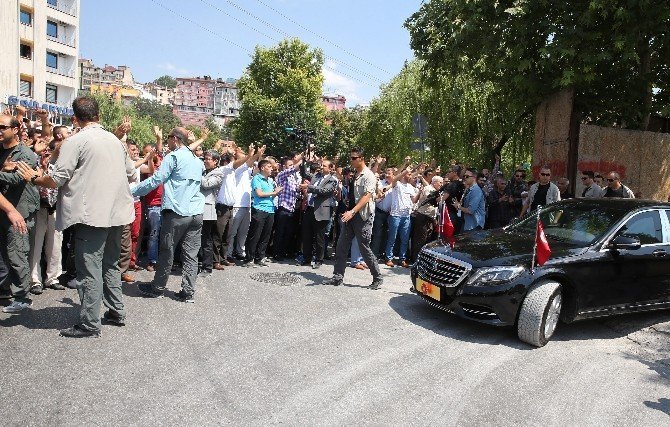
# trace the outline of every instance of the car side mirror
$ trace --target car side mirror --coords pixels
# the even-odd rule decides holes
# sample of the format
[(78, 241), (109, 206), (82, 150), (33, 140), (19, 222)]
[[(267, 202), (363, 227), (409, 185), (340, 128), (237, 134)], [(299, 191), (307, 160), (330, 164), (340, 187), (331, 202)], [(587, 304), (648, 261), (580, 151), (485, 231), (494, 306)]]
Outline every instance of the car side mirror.
[(620, 235), (615, 238), (609, 243), (608, 248), (615, 250), (622, 249), (633, 250), (638, 249), (642, 246), (639, 238), (633, 236), (625, 235)]

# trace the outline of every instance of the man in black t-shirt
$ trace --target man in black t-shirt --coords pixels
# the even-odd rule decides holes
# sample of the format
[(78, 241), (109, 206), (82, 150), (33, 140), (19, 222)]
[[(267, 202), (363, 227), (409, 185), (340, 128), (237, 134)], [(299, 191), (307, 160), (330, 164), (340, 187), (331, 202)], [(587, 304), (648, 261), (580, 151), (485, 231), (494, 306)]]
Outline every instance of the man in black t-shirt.
[(605, 189), (603, 193), (603, 197), (608, 198), (635, 198), (634, 193), (627, 187), (621, 183), (620, 176), (617, 172), (610, 172), (607, 176), (607, 181), (608, 185)]

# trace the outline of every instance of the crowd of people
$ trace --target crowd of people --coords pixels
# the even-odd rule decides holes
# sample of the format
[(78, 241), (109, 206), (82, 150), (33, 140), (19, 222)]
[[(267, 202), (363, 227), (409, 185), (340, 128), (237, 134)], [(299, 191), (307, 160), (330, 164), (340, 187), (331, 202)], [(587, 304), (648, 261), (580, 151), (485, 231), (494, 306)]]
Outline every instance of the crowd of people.
[[(215, 270), (246, 267), (265, 267), (271, 262), (291, 262), (318, 270), (336, 247), (333, 276), (323, 284), (341, 285), (347, 265), (371, 272), (373, 290), (384, 284), (378, 260), (390, 268), (408, 268), (415, 261), (422, 246), (435, 238), (440, 217), (448, 214), (455, 233), (503, 226), (539, 206), (572, 197), (569, 181), (563, 176), (553, 182), (550, 168), (540, 167), (536, 181), (527, 181), (527, 170), (521, 167), (505, 178), (497, 156), (493, 169), (478, 170), (452, 161), (444, 174), (436, 162), (416, 164), (409, 157), (399, 166), (387, 165), (385, 157), (368, 155), (360, 148), (352, 148), (347, 159), (319, 157), (311, 145), (280, 159), (265, 155), (266, 147), (251, 145), (243, 149), (231, 141), (218, 141), (213, 149), (202, 150), (207, 131), (197, 138), (184, 127), (173, 128), (163, 141), (163, 131), (154, 126), (155, 142), (140, 145), (128, 137), (133, 125), (128, 117), (111, 133), (99, 124), (100, 110), (94, 98), (80, 97), (73, 102), (73, 128), (51, 125), (46, 111), (34, 111), (37, 121), (28, 120), (23, 106), (0, 115), (2, 138), (0, 185), (0, 251), (0, 297), (14, 300), (2, 310), (7, 313), (19, 313), (31, 305), (31, 294), (40, 295), (45, 289), (62, 290), (67, 286), (78, 290), (81, 302), (80, 322), (60, 332), (65, 337), (99, 336), (102, 321), (119, 327), (125, 324), (122, 284), (134, 282), (133, 272), (142, 268), (156, 273), (152, 282), (137, 284), (139, 291), (148, 298), (163, 298), (170, 273), (180, 264), (182, 272), (181, 290), (175, 298), (193, 303), (198, 279), (205, 279)], [(581, 178), (584, 189), (580, 197), (635, 197), (614, 171), (604, 177), (592, 171), (582, 171)], [(101, 316), (101, 301), (108, 310)]]

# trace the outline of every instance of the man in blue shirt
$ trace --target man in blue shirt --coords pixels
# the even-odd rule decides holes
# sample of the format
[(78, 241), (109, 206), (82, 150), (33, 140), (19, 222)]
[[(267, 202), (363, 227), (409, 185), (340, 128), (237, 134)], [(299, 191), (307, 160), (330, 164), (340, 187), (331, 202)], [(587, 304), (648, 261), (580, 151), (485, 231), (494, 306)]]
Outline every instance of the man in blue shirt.
[(480, 230), (484, 228), (486, 213), (485, 197), (483, 192), (477, 183), (477, 169), (468, 168), (463, 177), (463, 182), (466, 188), (465, 193), (462, 199), (462, 203), (458, 201), (454, 201), (453, 205), (458, 211), (458, 215), (463, 215), (464, 221), (463, 231), (467, 231), (476, 229)]
[(259, 172), (253, 178), (251, 183), (252, 195), (251, 220), (250, 231), (246, 243), (246, 258), (244, 262), (246, 266), (252, 266), (252, 262), (258, 266), (266, 266), (264, 259), (273, 226), (275, 209), (274, 202), (274, 198), (282, 191), (282, 187), (276, 187), (274, 182), (269, 178), (273, 168), (273, 163), (269, 160), (263, 159), (258, 164)]
[(164, 189), (162, 203), (162, 221), (160, 235), (160, 250), (153, 283), (138, 284), (139, 291), (147, 297), (161, 298), (166, 287), (173, 263), (175, 248), (181, 243), (181, 258), (183, 266), (182, 290), (175, 295), (180, 301), (193, 302), (197, 269), (197, 257), (201, 243), (201, 233), (205, 200), (200, 190), (204, 167), (203, 162), (196, 157), (188, 147), (188, 131), (184, 128), (179, 127), (171, 130), (167, 140), (170, 153), (165, 156), (158, 170), (149, 178), (143, 181), (132, 190), (133, 196), (142, 196), (162, 184)]

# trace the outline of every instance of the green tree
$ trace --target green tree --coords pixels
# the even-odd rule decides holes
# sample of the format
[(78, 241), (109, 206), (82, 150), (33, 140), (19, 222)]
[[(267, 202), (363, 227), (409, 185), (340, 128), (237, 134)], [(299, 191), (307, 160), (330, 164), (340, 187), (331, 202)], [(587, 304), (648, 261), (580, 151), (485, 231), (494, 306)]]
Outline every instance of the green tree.
[(244, 74), (237, 83), (239, 99), (242, 103), (239, 117), (231, 125), (237, 142), (243, 146), (252, 143), (268, 145), (268, 153), (275, 155), (282, 155), (294, 150), (302, 149), (302, 144), (291, 140), (285, 131), (286, 127), (312, 132), (318, 145), (322, 145), (327, 141), (328, 131), (325, 122), (325, 109), (321, 102), (323, 78), (321, 69), (323, 64), (323, 52), (318, 49), (312, 49), (298, 39), (282, 40), (277, 46), (269, 48), (256, 47), (252, 60)]
[(160, 86), (161, 86), (172, 89), (176, 88), (177, 82), (175, 78), (171, 76), (167, 75), (164, 75), (154, 80), (154, 83)]
[(133, 106), (139, 116), (148, 118), (153, 124), (160, 127), (165, 135), (173, 128), (181, 125), (181, 121), (173, 112), (171, 106), (162, 104), (156, 101), (140, 98), (136, 98), (133, 102)]
[(154, 124), (150, 118), (139, 115), (133, 106), (126, 105), (120, 101), (116, 101), (108, 95), (103, 93), (98, 93), (89, 95), (97, 100), (100, 108), (100, 123), (108, 131), (113, 132), (121, 123), (125, 116), (131, 117), (132, 123), (132, 128), (128, 137), (134, 140), (142, 147), (147, 143), (151, 143), (155, 141), (152, 128)]
[(368, 113), (367, 109), (362, 107), (356, 107), (352, 108), (339, 110), (331, 110), (326, 113), (326, 122), (330, 128), (326, 138), (323, 142), (320, 153), (330, 157), (339, 156), (343, 158), (349, 155), (350, 149), (361, 144), (360, 137), (365, 127)]
[(419, 153), (411, 153), (410, 146), (413, 139), (412, 117), (418, 112), (427, 117), (428, 129), (426, 141), (430, 150), (425, 158), (434, 158), (441, 166), (446, 167), (452, 159), (478, 167), (490, 167), (493, 163), (495, 154), (501, 154), (508, 168), (520, 161), (528, 160), (532, 139), (532, 121), (530, 115), (521, 116), (513, 110), (499, 90), (492, 83), (482, 84), (467, 76), (435, 75), (432, 81), (425, 78), (425, 65), (420, 60), (406, 64), (401, 72), (382, 88), (380, 96), (373, 100), (367, 112), (364, 127), (359, 138), (360, 144), (369, 152), (386, 156), (391, 164), (399, 164), (406, 155), (413, 155), (418, 161)]
[(494, 2), (487, 0), (428, 0), (405, 24), (410, 31), (411, 45), (417, 56), (425, 61), (425, 71), (435, 86), (440, 75), (467, 76), (481, 82), (492, 83), (506, 98), (516, 112), (530, 113), (546, 96), (565, 88), (575, 88), (576, 106), (586, 121), (609, 125), (616, 123), (625, 127), (646, 129), (650, 114), (667, 114), (668, 93), (670, 80), (670, 3), (650, 0), (571, 0), (555, 2), (548, 0), (503, 0)]

